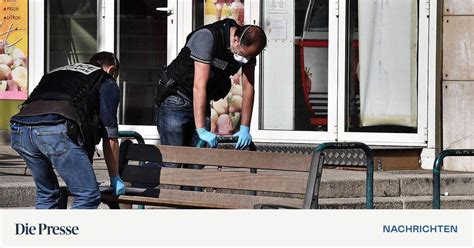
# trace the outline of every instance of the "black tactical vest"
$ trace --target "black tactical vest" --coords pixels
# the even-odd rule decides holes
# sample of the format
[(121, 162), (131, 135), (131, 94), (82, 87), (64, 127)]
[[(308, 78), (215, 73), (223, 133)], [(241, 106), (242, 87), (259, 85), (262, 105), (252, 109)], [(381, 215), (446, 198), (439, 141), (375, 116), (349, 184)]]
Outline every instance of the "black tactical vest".
[[(229, 49), (230, 43), (229, 39), (231, 27), (238, 27), (238, 25), (233, 19), (226, 19), (204, 26), (194, 31), (186, 37), (188, 42), (193, 33), (201, 29), (206, 29), (210, 30), (213, 36), (214, 42), (212, 55), (213, 59), (211, 63), (211, 70), (209, 79), (207, 85), (207, 96), (208, 100), (217, 100), (224, 97), (229, 91), (231, 86), (231, 82), (229, 77), (237, 73), (241, 66), (234, 58)], [(191, 53), (190, 49), (185, 46), (180, 52), (177, 57), (168, 67), (167, 72), (168, 76), (177, 82), (177, 89), (186, 95), (189, 99), (193, 99), (194, 60), (190, 57)]]
[[(78, 125), (84, 146), (91, 160), (92, 159), (95, 145), (99, 143), (101, 138), (102, 126), (99, 119), (99, 91), (101, 83), (107, 78), (113, 78), (100, 67), (89, 64), (79, 63), (58, 68), (43, 76), (39, 84), (33, 91), (29, 98), (23, 103), (24, 107), (17, 116), (28, 116), (50, 114), (58, 114), (64, 116), (65, 118), (73, 121)], [(54, 112), (34, 102), (42, 100), (53, 101), (54, 105)]]

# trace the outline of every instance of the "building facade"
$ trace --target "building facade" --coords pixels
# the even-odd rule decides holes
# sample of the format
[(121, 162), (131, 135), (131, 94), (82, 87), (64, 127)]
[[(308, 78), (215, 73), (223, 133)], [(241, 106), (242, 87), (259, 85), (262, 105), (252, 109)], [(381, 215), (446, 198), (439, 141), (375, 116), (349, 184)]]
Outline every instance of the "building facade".
[[(14, 4), (26, 5), (28, 51), (24, 57), (27, 79), (26, 91), (31, 92), (44, 73), (66, 64), (85, 61), (97, 51), (105, 50), (115, 52), (123, 65), (119, 79), (122, 97), (119, 113), (120, 129), (139, 131), (150, 144), (159, 140), (156, 124), (154, 97), (158, 69), (171, 61), (185, 44), (186, 37), (193, 29), (223, 18), (233, 18), (242, 23), (260, 25), (268, 34), (268, 46), (257, 60), (256, 77), (256, 96), (251, 131), (255, 142), (279, 145), (311, 145), (334, 141), (352, 141), (363, 142), (388, 154), (415, 154), (415, 163), (425, 169), (431, 169), (437, 153), (444, 148), (472, 148), (474, 130), (468, 125), (474, 121), (474, 115), (470, 114), (469, 107), (474, 101), (474, 75), (471, 71), (470, 60), (474, 47), (471, 39), (474, 8), (472, 1), (398, 0), (381, 1), (377, 0), (175, 0), (79, 0), (75, 1), (59, 0), (3, 1), (4, 16), (15, 16)], [(0, 99), (0, 129), (7, 130), (9, 117), (17, 112), (21, 99)], [(474, 171), (469, 159), (447, 161), (446, 169)], [(5, 43), (15, 43), (13, 37), (3, 37)], [(9, 28), (7, 17), (1, 27)], [(235, 113), (222, 113), (233, 118)], [(236, 74), (235, 85), (241, 79)]]

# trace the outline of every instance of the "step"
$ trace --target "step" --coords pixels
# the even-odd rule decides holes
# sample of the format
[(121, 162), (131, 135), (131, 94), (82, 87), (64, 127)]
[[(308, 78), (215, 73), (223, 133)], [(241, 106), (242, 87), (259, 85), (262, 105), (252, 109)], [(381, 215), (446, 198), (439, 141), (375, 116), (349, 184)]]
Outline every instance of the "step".
[[(409, 204), (405, 208), (430, 208), (431, 204), (432, 184), (430, 174), (424, 175), (397, 175), (398, 178), (390, 178), (389, 175), (376, 175), (374, 183), (374, 196), (376, 208), (401, 208), (405, 204)], [(347, 208), (360, 208), (364, 206), (365, 202), (365, 182), (359, 173), (339, 171), (326, 170), (321, 184), (320, 195), (321, 206), (328, 205), (323, 208)], [(30, 206), (34, 204), (35, 188), (28, 170), (24, 176), (24, 167), (16, 165), (9, 168), (3, 168), (0, 174), (2, 183), (0, 185), (0, 207), (13, 207)], [(456, 174), (450, 173), (442, 177), (442, 185), (449, 185), (442, 187), (441, 193), (448, 192), (447, 196), (442, 196), (442, 200), (457, 199), (473, 197), (473, 181), (469, 174)], [(103, 183), (107, 183), (107, 172), (104, 166), (103, 168), (96, 168), (97, 180)], [(267, 193), (261, 195), (270, 195), (276, 193)], [(419, 199), (412, 203), (410, 199)], [(385, 206), (385, 201), (389, 202), (389, 206)], [(331, 202), (341, 207), (335, 207)]]
[[(374, 209), (432, 209), (432, 196), (411, 196), (407, 197), (374, 197)], [(329, 199), (319, 199), (319, 205), (321, 209), (365, 209), (365, 198), (333, 198)], [(468, 196), (443, 196), (441, 199), (441, 209), (474, 209), (474, 195)]]
[(2, 182), (0, 185), (0, 208), (23, 207), (30, 207), (34, 206), (35, 202), (35, 197), (36, 191), (35, 186), (33, 182), (29, 182), (5, 183)]
[[(35, 202), (35, 187), (33, 183), (4, 183), (0, 185), (0, 208), (29, 208), (34, 206)], [(406, 197), (374, 197), (374, 209), (432, 209), (432, 196), (408, 196)], [(319, 205), (321, 209), (365, 209), (365, 197), (359, 197), (357, 198), (323, 198), (319, 200)], [(445, 196), (441, 197), (441, 209), (474, 209), (474, 195), (468, 196)], [(101, 208), (106, 208), (102, 203)]]
[[(402, 171), (374, 172), (374, 197), (421, 196), (432, 195), (432, 180), (433, 176), (431, 171), (421, 170), (415, 171)], [(320, 191), (320, 198), (356, 198), (365, 196), (365, 183), (366, 173), (363, 171), (352, 171), (332, 169), (323, 169), (323, 173)], [(466, 196), (470, 195), (474, 195), (474, 173), (454, 172), (442, 172), (441, 177), (441, 192), (450, 195)]]

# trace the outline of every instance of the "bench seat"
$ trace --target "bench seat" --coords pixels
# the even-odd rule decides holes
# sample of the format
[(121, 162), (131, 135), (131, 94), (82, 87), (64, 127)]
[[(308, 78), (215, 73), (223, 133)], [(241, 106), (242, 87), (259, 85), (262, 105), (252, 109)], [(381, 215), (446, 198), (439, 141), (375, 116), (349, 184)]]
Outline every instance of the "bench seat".
[[(235, 150), (153, 145), (134, 144), (129, 140), (121, 144), (119, 173), (122, 179), (129, 184), (124, 195), (114, 196), (109, 188), (102, 188), (102, 201), (112, 208), (119, 208), (118, 203), (135, 204), (179, 208), (234, 209), (248, 209), (264, 205), (281, 205), (290, 208), (309, 208), (317, 206), (317, 194), (322, 171), (323, 154), (318, 152), (311, 155), (275, 153)], [(202, 169), (189, 169), (162, 167), (162, 162), (182, 164), (196, 164), (206, 166)], [(195, 188), (199, 191), (180, 190), (180, 187)], [(252, 170), (257, 170), (257, 173), (251, 173)]]

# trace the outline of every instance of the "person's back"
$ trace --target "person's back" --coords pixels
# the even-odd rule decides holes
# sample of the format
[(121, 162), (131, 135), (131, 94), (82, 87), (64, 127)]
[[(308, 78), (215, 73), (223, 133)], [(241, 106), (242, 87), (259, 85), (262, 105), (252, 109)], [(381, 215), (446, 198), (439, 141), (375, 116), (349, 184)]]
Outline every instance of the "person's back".
[[(29, 97), (23, 104), (19, 113), (11, 118), (12, 140), (12, 146), (25, 160), (34, 178), (37, 188), (37, 208), (57, 208), (59, 184), (54, 173), (53, 167), (63, 179), (74, 197), (73, 208), (96, 208), (100, 202), (100, 194), (92, 166), (92, 159), (95, 146), (102, 138), (113, 141), (118, 136), (118, 127), (116, 116), (119, 98), (119, 90), (115, 80), (118, 74), (119, 65), (118, 61), (112, 53), (102, 52), (93, 56), (89, 64), (79, 63), (58, 68), (45, 75)], [(112, 176), (117, 176), (116, 155), (109, 151), (106, 155), (106, 161)], [(118, 151), (118, 147), (109, 149)]]
[(210, 73), (207, 84), (208, 100), (217, 100), (225, 96), (229, 91), (231, 84), (229, 77), (237, 73), (241, 67), (254, 67), (256, 64), (255, 55), (250, 60), (243, 63), (235, 60), (233, 52), (229, 49), (231, 41), (229, 40), (230, 30), (237, 28), (243, 32), (247, 26), (240, 26), (232, 19), (224, 19), (224, 20), (209, 24), (194, 31), (188, 35), (186, 44), (181, 50), (177, 57), (169, 65), (167, 69), (168, 76), (176, 81), (178, 89), (187, 97), (192, 100), (193, 94), (192, 89), (194, 85), (195, 69), (195, 61), (210, 65)]

